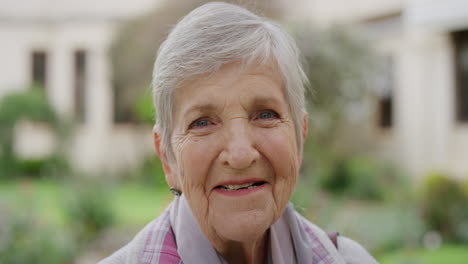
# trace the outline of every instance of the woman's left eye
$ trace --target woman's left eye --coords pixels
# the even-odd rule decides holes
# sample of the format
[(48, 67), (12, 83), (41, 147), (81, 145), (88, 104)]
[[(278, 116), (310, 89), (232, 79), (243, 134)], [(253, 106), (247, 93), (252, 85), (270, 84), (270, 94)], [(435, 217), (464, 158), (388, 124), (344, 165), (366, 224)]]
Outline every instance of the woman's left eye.
[(199, 129), (204, 128), (210, 126), (211, 122), (207, 119), (202, 118), (194, 121), (189, 125), (189, 129)]
[(205, 127), (209, 125), (209, 121), (205, 119), (201, 119), (203, 120), (198, 120), (194, 122), (193, 126), (200, 127)]
[(264, 111), (260, 112), (258, 116), (256, 117), (259, 119), (267, 120), (270, 119), (277, 118), (278, 116), (279, 115), (275, 112), (270, 110), (266, 111)]

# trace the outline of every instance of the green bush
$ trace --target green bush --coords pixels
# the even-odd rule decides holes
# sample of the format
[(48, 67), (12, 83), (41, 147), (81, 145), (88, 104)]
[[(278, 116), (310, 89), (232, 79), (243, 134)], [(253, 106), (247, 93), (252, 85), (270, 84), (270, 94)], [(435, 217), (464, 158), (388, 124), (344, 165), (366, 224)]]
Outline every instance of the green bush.
[(351, 183), (351, 172), (347, 160), (339, 159), (335, 164), (325, 175), (321, 180), (321, 186), (326, 190), (332, 193), (337, 194), (341, 194), (345, 192), (349, 187)]
[(313, 196), (309, 196), (309, 200), (313, 200), (305, 211), (306, 217), (326, 230), (340, 232), (341, 235), (352, 238), (360, 243), (374, 254), (385, 252), (392, 250), (410, 247), (418, 247), (422, 237), (427, 229), (424, 220), (420, 214), (416, 203), (411, 201), (374, 201), (352, 200), (345, 197), (339, 197), (330, 195), (326, 195), (322, 192), (314, 192)]
[(165, 175), (160, 160), (156, 156), (148, 157), (138, 169), (134, 171), (133, 175), (133, 179), (139, 181), (145, 185), (150, 185), (154, 187), (159, 190), (164, 189), (168, 189), (168, 187), (165, 179)]
[(0, 128), (0, 142), (3, 147), (0, 156), (7, 156), (12, 155), (13, 130), (16, 123), (17, 122), (23, 119), (33, 121), (37, 121), (49, 123), (54, 125), (58, 123), (58, 119), (52, 108), (49, 104), (43, 90), (38, 88), (32, 88), (22, 91), (8, 94), (0, 99), (0, 122), (2, 125)]
[(93, 239), (102, 231), (110, 226), (115, 222), (115, 218), (110, 199), (110, 192), (112, 191), (108, 186), (92, 181), (87, 181), (76, 184), (71, 188), (64, 205), (64, 212), (77, 237), (78, 241), (82, 243)]
[(353, 157), (349, 158), (340, 158), (335, 161), (332, 161), (328, 168), (319, 177), (319, 184), (322, 189), (333, 194), (343, 196), (350, 198), (366, 200), (380, 200), (395, 197), (394, 192), (398, 191), (401, 194), (406, 193), (404, 181), (399, 172), (388, 165), (380, 164), (373, 160), (365, 157)]
[(137, 120), (152, 125), (155, 123), (155, 112), (153, 104), (152, 96), (150, 91), (149, 91), (145, 93), (144, 93), (140, 96), (139, 96), (135, 102), (133, 112), (135, 113)]
[(66, 232), (59, 231), (57, 227), (53, 227), (37, 221), (38, 218), (33, 209), (24, 210), (24, 208), (13, 212), (4, 208), (0, 220), (1, 228), (0, 245), (0, 263), (5, 264), (21, 264), (25, 263), (46, 264), (57, 264), (70, 263), (75, 254), (75, 245), (71, 237), (66, 236)]
[(426, 228), (424, 221), (418, 214), (416, 208), (410, 205), (382, 204), (381, 205), (368, 207), (362, 205), (357, 207), (353, 206), (343, 209), (333, 216), (329, 229), (340, 231), (342, 235), (350, 237), (361, 243), (375, 254), (403, 248), (414, 247), (418, 247), (420, 239), (423, 235)]
[(0, 121), (4, 124), (12, 124), (21, 119), (27, 119), (33, 121), (40, 121), (55, 124), (58, 120), (57, 116), (47, 100), (42, 88), (33, 87), (22, 91), (8, 94), (0, 99)]
[[(21, 120), (25, 120), (48, 123), (52, 127), (58, 139), (64, 141), (68, 132), (68, 125), (61, 121), (48, 102), (43, 89), (34, 87), (23, 91), (11, 93), (5, 96), (0, 99), (0, 139), (0, 178), (9, 179), (25, 176), (30, 177), (40, 177), (54, 172), (58, 173), (65, 172), (69, 167), (67, 162), (60, 153), (59, 149), (49, 157), (44, 157), (36, 159), (19, 159), (15, 154), (13, 150), (14, 134), (14, 129), (17, 122)], [(57, 144), (61, 146), (64, 144)]]
[(423, 185), (421, 201), (422, 212), (430, 228), (441, 233), (443, 238), (449, 241), (462, 242), (468, 242), (468, 195), (465, 191), (462, 183), (444, 174), (438, 173), (432, 173), (427, 176)]
[(12, 162), (15, 162), (15, 170), (14, 174), (19, 175), (26, 178), (57, 177), (62, 177), (66, 173), (71, 171), (71, 168), (68, 162), (63, 156), (56, 155), (52, 155), (44, 158), (28, 159), (17, 159)]

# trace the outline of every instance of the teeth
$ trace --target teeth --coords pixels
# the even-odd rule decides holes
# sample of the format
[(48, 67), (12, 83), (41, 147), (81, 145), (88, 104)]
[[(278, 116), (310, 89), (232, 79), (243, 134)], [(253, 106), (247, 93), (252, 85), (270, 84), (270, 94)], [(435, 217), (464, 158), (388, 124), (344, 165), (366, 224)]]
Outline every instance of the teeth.
[(237, 190), (243, 188), (251, 188), (256, 187), (252, 185), (255, 183), (246, 183), (248, 184), (234, 185), (222, 185), (223, 188), (230, 190)]

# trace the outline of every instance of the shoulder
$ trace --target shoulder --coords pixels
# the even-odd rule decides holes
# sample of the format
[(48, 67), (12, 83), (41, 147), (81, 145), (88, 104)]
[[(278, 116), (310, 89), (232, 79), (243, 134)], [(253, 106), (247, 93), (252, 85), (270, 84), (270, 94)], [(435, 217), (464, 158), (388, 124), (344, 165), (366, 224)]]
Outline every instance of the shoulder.
[(177, 248), (169, 219), (169, 210), (166, 210), (163, 214), (144, 227), (134, 238), (134, 239), (125, 246), (97, 264), (127, 264), (150, 263), (162, 263), (166, 264), (173, 263), (179, 263), (180, 259), (177, 252)]
[(360, 244), (353, 240), (349, 238), (342, 236), (338, 236), (337, 243), (338, 251), (343, 258), (347, 264), (376, 264), (378, 263)]

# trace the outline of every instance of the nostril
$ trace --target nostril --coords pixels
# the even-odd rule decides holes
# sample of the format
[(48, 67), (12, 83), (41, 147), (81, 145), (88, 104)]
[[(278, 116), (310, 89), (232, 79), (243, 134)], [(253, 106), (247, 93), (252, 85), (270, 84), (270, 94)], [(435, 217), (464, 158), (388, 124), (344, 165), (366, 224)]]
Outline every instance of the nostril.
[(237, 169), (244, 169), (250, 167), (257, 162), (259, 155), (258, 151), (252, 147), (237, 147), (233, 148), (224, 150), (221, 154), (222, 163), (224, 166), (228, 166)]

